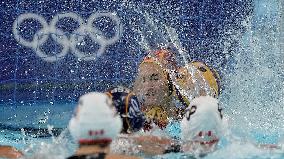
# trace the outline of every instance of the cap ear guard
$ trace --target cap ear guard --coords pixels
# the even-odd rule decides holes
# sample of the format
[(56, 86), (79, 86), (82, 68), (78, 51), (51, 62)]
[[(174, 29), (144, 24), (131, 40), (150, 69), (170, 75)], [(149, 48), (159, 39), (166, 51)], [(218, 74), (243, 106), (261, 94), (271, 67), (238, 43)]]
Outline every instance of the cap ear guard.
[(217, 71), (213, 68), (209, 68), (212, 73), (212, 74), (216, 81), (217, 85), (217, 90), (215, 90), (216, 94), (217, 95), (213, 96), (217, 98), (220, 94), (221, 92), (221, 85), (220, 78), (221, 80), (220, 76)]
[(108, 90), (107, 93), (110, 97), (111, 95), (114, 106), (119, 114), (123, 122), (123, 129), (120, 131), (123, 133), (130, 133), (135, 132), (141, 129), (144, 123), (144, 115), (141, 110), (140, 104), (137, 98), (134, 93), (131, 92), (128, 88), (122, 87), (115, 87), (113, 88)]
[(173, 83), (168, 72), (164, 71), (166, 72), (168, 87), (169, 91), (169, 96), (172, 95), (173, 91)]
[(218, 102), (218, 111), (220, 115), (220, 118), (223, 119), (223, 111), (222, 113), (223, 108), (220, 107)]
[[(125, 109), (125, 113), (127, 114), (123, 119), (125, 123), (124, 122), (125, 127), (124, 127), (127, 133), (134, 132), (135, 132), (141, 129), (144, 123), (144, 114), (140, 111), (141, 108), (139, 104), (138, 100), (134, 100), (133, 97), (135, 97), (133, 93), (129, 93), (127, 97), (126, 96)], [(129, 114), (130, 112), (131, 114), (131, 115)], [(130, 101), (130, 105), (129, 103)]]
[[(147, 110), (146, 109), (145, 115), (146, 119), (146, 126), (148, 126), (147, 124), (152, 123), (154, 123), (162, 129), (164, 129), (167, 125), (169, 123), (168, 114), (164, 109), (163, 107), (159, 106), (153, 106), (153, 107)], [(144, 128), (145, 130), (145, 127)]]

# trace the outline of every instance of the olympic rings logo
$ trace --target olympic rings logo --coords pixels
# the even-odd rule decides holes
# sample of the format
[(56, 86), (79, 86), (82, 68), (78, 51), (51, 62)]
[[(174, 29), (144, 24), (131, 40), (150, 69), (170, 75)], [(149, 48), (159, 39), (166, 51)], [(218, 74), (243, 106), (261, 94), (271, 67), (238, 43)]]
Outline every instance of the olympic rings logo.
[[(36, 14), (32, 13), (21, 14), (15, 21), (13, 25), (13, 33), (17, 42), (24, 46), (28, 47), (33, 49), (39, 57), (48, 62), (53, 62), (63, 57), (67, 54), (69, 50), (78, 58), (87, 61), (94, 60), (105, 52), (107, 46), (113, 44), (118, 41), (122, 34), (122, 26), (119, 19), (116, 14), (107, 12), (105, 13), (94, 13), (88, 18), (87, 22), (81, 17), (75, 13), (70, 12), (64, 13), (54, 16), (49, 25), (45, 20), (44, 17)], [(41, 24), (42, 28), (34, 34), (33, 39), (30, 41), (22, 37), (19, 30), (21, 23), (28, 19), (35, 20)], [(107, 17), (111, 19), (115, 24), (115, 35), (110, 38), (104, 37), (102, 31), (92, 25), (95, 21), (95, 20), (102, 17)], [(73, 31), (69, 38), (65, 35), (63, 30), (56, 28), (57, 23), (63, 18), (70, 18), (75, 21), (78, 22), (79, 26), (77, 29)], [(79, 50), (76, 46), (82, 42), (86, 36), (89, 36), (93, 41), (98, 43), (100, 46), (96, 53), (90, 55), (86, 55), (86, 53)], [(50, 34), (51, 38), (63, 46), (61, 52), (55, 55), (49, 55), (47, 54), (39, 48), (42, 45), (48, 40)]]

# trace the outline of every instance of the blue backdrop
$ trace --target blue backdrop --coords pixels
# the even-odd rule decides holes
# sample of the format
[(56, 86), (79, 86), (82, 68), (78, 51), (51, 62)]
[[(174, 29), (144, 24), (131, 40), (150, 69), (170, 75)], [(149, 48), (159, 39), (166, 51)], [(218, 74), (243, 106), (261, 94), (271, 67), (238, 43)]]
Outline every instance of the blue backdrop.
[[(66, 100), (74, 101), (83, 93), (93, 90), (97, 90), (101, 91), (113, 85), (131, 85), (137, 71), (137, 66), (143, 57), (147, 54), (147, 50), (140, 44), (141, 40), (141, 32), (145, 37), (151, 49), (155, 49), (162, 41), (165, 29), (163, 25), (176, 29), (178, 36), (183, 46), (192, 60), (201, 60), (216, 68), (222, 75), (222, 69), (227, 68), (233, 69), (234, 60), (232, 56), (226, 59), (223, 51), (224, 41), (227, 37), (227, 31), (231, 29), (240, 31), (244, 31), (241, 22), (246, 16), (251, 14), (253, 6), (250, 0), (180, 0), (175, 1), (169, 0), (134, 1), (130, 2), (124, 1), (103, 1), (97, 0), (89, 1), (73, 0), (67, 1), (53, 0), (55, 1), (43, 0), (38, 1), (30, 0), (3, 0), (0, 5), (0, 25), (0, 101), (1, 103), (34, 102), (45, 100), (51, 101)], [(79, 14), (84, 19), (88, 19), (93, 13), (100, 12), (115, 12), (121, 21), (123, 32), (119, 40), (112, 45), (107, 46), (105, 53), (95, 60), (89, 61), (79, 60), (70, 50), (67, 55), (53, 62), (48, 62), (38, 56), (33, 49), (22, 45), (17, 41), (13, 32), (13, 24), (20, 15), (26, 13), (34, 13), (43, 16), (48, 25), (56, 14), (72, 12)], [(21, 35), (28, 40), (32, 40), (35, 34), (41, 27), (38, 22), (31, 20), (27, 20), (20, 25)], [(105, 18), (96, 20), (94, 25), (101, 30), (102, 34), (106, 37), (111, 37), (115, 34), (114, 23)], [(73, 31), (79, 27), (77, 23), (67, 18), (58, 22), (57, 27), (64, 31), (64, 35), (70, 37)], [(38, 48), (51, 54), (60, 52), (62, 49), (59, 42), (53, 40), (49, 37), (46, 43)], [(92, 52), (98, 51), (99, 45), (87, 38), (84, 43), (91, 45), (81, 50)], [(231, 41), (231, 48), (226, 52), (227, 56), (233, 54), (234, 50), (237, 46), (237, 42)], [(147, 22), (147, 17), (151, 17), (158, 28), (158, 30)]]

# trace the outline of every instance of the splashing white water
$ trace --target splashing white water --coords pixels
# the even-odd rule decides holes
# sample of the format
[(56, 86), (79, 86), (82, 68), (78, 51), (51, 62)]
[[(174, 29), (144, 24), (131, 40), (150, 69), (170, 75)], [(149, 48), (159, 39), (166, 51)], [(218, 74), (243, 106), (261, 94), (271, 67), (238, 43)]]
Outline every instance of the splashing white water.
[(283, 77), (284, 73), (283, 68), (284, 60), (283, 47), (283, 38), (281, 34), (283, 35), (283, 25), (281, 26), (280, 20), (283, 24), (283, 19), (280, 14), (281, 8), (280, 0), (267, 1), (262, 0), (254, 2), (254, 12), (252, 17), (248, 17), (248, 20), (244, 21), (243, 25), (247, 30), (244, 35), (234, 34), (235, 38), (240, 38), (240, 47), (234, 55), (237, 62), (235, 67), (235, 71), (226, 74), (225, 80), (229, 81), (226, 86), (227, 89), (223, 92), (222, 100), (225, 107), (230, 109), (228, 112), (232, 118), (233, 123), (236, 129), (244, 129), (244, 135), (248, 136), (250, 131), (262, 132), (265, 134), (283, 134), (283, 130), (284, 128), (282, 122), (284, 119), (283, 109), (284, 111), (284, 91), (283, 87), (284, 83)]
[(40, 159), (38, 158), (45, 159), (64, 159), (72, 154), (72, 152), (75, 148), (76, 147), (74, 143), (71, 142), (71, 137), (67, 134), (69, 134), (68, 130), (66, 128), (56, 139), (53, 135), (51, 142), (45, 141), (34, 142), (27, 147), (24, 152), (25, 152), (25, 159)]

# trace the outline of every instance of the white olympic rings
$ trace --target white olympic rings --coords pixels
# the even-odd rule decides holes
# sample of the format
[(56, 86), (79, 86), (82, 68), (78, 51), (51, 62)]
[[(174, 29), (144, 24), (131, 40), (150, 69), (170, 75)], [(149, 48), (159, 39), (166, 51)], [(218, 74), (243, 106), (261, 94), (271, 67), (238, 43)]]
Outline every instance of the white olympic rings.
[[(28, 47), (33, 49), (39, 57), (48, 62), (53, 62), (63, 57), (68, 54), (69, 49), (77, 58), (88, 61), (94, 60), (105, 52), (106, 47), (113, 44), (118, 41), (122, 34), (122, 26), (120, 20), (116, 14), (108, 12), (104, 13), (100, 12), (92, 14), (88, 19), (87, 22), (81, 17), (75, 13), (71, 12), (67, 12), (69, 13), (64, 13), (54, 16), (49, 25), (43, 17), (39, 15), (32, 13), (28, 13), (22, 14), (14, 21), (13, 28), (13, 33), (17, 41), (24, 46)], [(33, 19), (41, 24), (41, 29), (37, 31), (33, 37), (33, 40), (30, 41), (22, 37), (19, 30), (21, 23), (29, 19)], [(111, 19), (115, 24), (115, 34), (113, 37), (109, 38), (104, 37), (102, 31), (93, 26), (95, 20), (102, 17), (107, 17)], [(75, 30), (74, 30), (71, 35), (69, 39), (62, 30), (56, 27), (57, 23), (63, 18), (70, 18), (78, 23), (79, 27)], [(83, 41), (85, 36), (89, 36), (93, 41), (97, 42), (100, 46), (96, 53), (92, 54), (87, 54), (79, 50), (76, 46)], [(44, 44), (48, 39), (51, 34), (51, 38), (63, 46), (61, 52), (55, 55), (48, 55), (40, 49), (40, 46)]]

